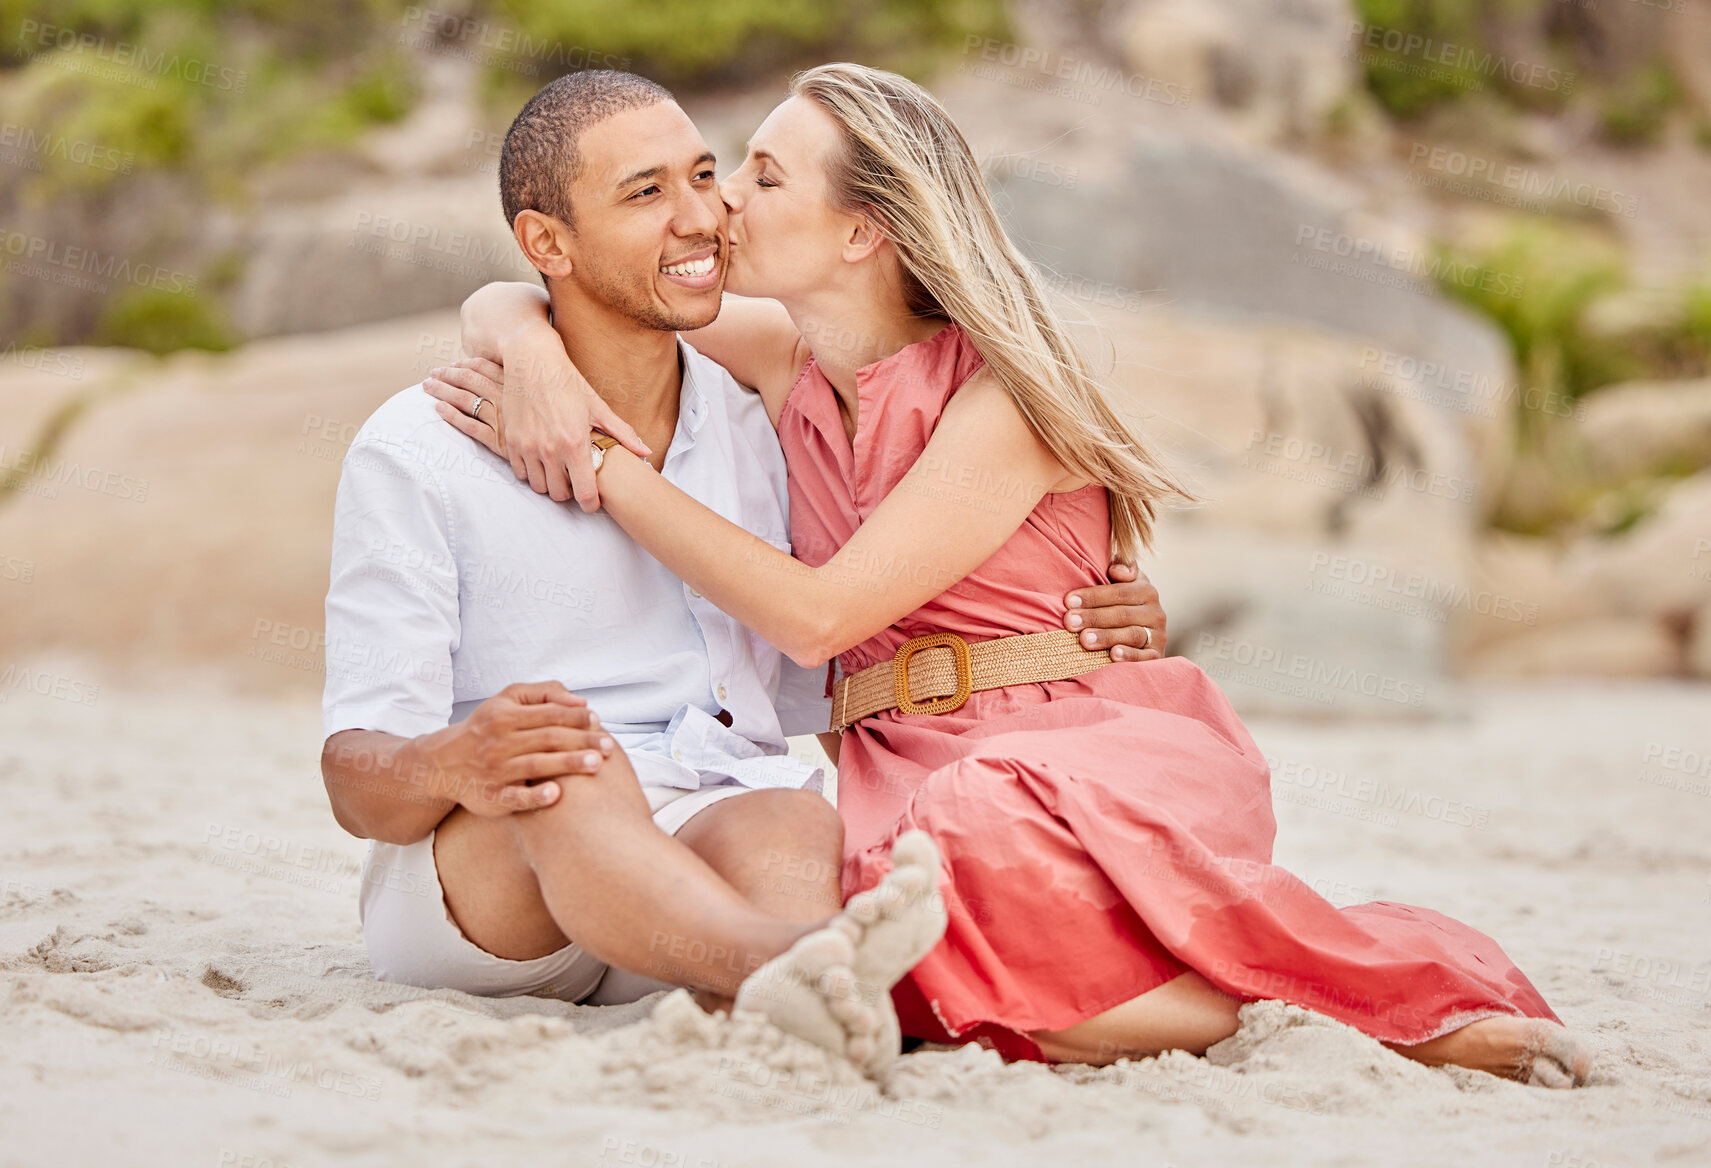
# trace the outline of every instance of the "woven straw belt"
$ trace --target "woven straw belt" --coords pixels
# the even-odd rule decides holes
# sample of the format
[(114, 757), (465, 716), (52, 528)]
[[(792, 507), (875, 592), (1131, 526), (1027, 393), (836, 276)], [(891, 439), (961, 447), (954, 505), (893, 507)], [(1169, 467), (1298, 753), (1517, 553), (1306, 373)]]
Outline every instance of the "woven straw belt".
[(996, 638), (971, 644), (953, 633), (933, 633), (911, 639), (899, 647), (891, 661), (876, 664), (837, 681), (833, 696), (831, 731), (839, 732), (861, 719), (889, 709), (899, 709), (906, 714), (943, 714), (960, 708), (973, 692), (1011, 685), (1061, 680), (1087, 673), (1112, 663), (1107, 651), (1082, 649), (1076, 633), (1056, 631)]

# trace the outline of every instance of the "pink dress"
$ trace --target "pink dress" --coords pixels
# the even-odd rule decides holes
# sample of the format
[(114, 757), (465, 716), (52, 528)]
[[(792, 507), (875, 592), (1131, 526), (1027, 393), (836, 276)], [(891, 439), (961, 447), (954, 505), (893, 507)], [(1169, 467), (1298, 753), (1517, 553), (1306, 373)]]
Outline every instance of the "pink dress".
[[(1483, 1018), (1505, 1014), (1556, 1020), (1538, 991), (1490, 938), (1433, 910), (1380, 901), (1339, 910), (1271, 861), (1275, 828), (1267, 763), (1220, 690), (1188, 659), (1112, 664), (1075, 679), (976, 692), (962, 708), (941, 716), (882, 713), (855, 724), (842, 738), (837, 801), (846, 824), (845, 895), (870, 887), (887, 871), (891, 842), (911, 827), (927, 830), (943, 853), (949, 932), (894, 993), (906, 1033), (931, 1040), (977, 1040), (1010, 1057), (1041, 1058), (1027, 1032), (1068, 1028), (1191, 970), (1239, 999), (1280, 999), (1329, 1015), (1387, 1042), (1421, 1042)], [(786, 403), (778, 429), (789, 467), (792, 536), (799, 559), (822, 565), (846, 542), (921, 453), (950, 397), (983, 362), (955, 324), (859, 372), (858, 429), (851, 449), (831, 384), (810, 359)], [(1103, 580), (1109, 560), (1109, 516), (1103, 487), (1046, 496), (1008, 543), (966, 578), (910, 615), (838, 657), (845, 674), (890, 658), (904, 640), (930, 632), (951, 631), (971, 641), (1060, 628), (1064, 593)]]

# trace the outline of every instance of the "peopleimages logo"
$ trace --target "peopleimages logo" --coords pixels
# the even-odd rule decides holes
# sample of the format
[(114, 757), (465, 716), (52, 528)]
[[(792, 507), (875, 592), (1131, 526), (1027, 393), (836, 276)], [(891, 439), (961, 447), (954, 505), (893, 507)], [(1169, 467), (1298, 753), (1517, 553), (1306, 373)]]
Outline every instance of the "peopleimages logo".
[(1368, 24), (1357, 20), (1350, 20), (1347, 35), (1359, 44), (1353, 55), (1370, 64), (1359, 50), (1374, 50), (1414, 59), (1427, 66), (1442, 66), (1481, 78), (1504, 78), (1512, 84), (1567, 94), (1573, 91), (1575, 73), (1474, 48), (1400, 29)]
[(1268, 689), (1280, 689), (1276, 682), (1295, 682), (1301, 689), (1283, 689), (1279, 692), (1295, 692), (1322, 702), (1332, 702), (1338, 693), (1376, 698), (1418, 708), (1424, 705), (1426, 690), (1421, 683), (1361, 669), (1210, 632), (1202, 632), (1196, 644), (1195, 655), (1210, 676)]
[[(92, 276), (174, 294), (193, 296), (197, 289), (196, 276), (146, 263), (135, 263), (127, 258), (16, 231), (0, 228), (0, 258), (7, 270), (29, 275), (39, 274), (27, 269), (38, 266), (43, 272), (58, 272), (79, 276)], [(90, 290), (106, 291), (104, 286), (97, 285)]]
[(243, 93), (247, 84), (247, 72), (217, 65), (199, 58), (152, 50), (146, 46), (125, 42), (109, 42), (106, 38), (67, 27), (26, 19), (21, 22), (18, 43), (22, 49), (56, 50), (68, 54), (91, 57), (104, 64), (135, 70), (156, 77), (168, 77), (239, 94)]
[(1602, 185), (1551, 175), (1518, 164), (1501, 164), (1496, 160), (1417, 140), (1410, 149), (1409, 165), (1423, 167), (1441, 177), (1428, 181), (1411, 170), (1409, 180), (1419, 185), (1433, 186), (1466, 196), (1490, 199), (1502, 194), (1504, 204), (1527, 208), (1558, 202), (1632, 219), (1637, 216), (1638, 197)]
[[(974, 34), (965, 37), (964, 56), (976, 55), (981, 62), (1033, 73), (1051, 81), (1064, 83), (1066, 95), (1077, 93), (1088, 99), (1090, 104), (1098, 104), (1105, 93), (1115, 93), (1177, 107), (1187, 107), (1193, 92), (1187, 87), (1114, 68), (1089, 59), (1071, 56), (1047, 49), (1020, 45)], [(959, 71), (967, 71), (966, 61)]]
[(115, 470), (83, 465), (63, 457), (56, 458), (31, 450), (12, 451), (0, 445), (0, 481), (9, 481), (10, 489), (56, 498), (60, 486), (80, 488), (118, 499), (140, 502), (147, 502), (151, 480)]
[(9, 122), (0, 122), (0, 153), (8, 154), (13, 164), (34, 170), (41, 169), (38, 159), (54, 159), (109, 172), (128, 174), (134, 169), (134, 154), (83, 140), (69, 139), (62, 135)]
[[(1503, 296), (1520, 297), (1525, 287), (1525, 277), (1491, 270), (1475, 264), (1458, 261), (1446, 254), (1433, 254), (1425, 249), (1398, 248), (1382, 241), (1307, 224), (1299, 225), (1290, 262), (1387, 286), (1416, 287), (1420, 292), (1446, 283)], [(1303, 256), (1304, 247), (1322, 254)], [(1402, 273), (1403, 278), (1388, 278), (1391, 272)]]
[(1309, 583), (1308, 588), (1320, 593), (1383, 607), (1395, 607), (1386, 601), (1418, 601), (1441, 622), (1447, 609), (1458, 608), (1477, 615), (1529, 625), (1537, 624), (1539, 605), (1499, 593), (1473, 589), (1462, 583), (1435, 579), (1419, 572), (1406, 572), (1387, 565), (1321, 551), (1311, 555), (1309, 576), (1325, 578)]

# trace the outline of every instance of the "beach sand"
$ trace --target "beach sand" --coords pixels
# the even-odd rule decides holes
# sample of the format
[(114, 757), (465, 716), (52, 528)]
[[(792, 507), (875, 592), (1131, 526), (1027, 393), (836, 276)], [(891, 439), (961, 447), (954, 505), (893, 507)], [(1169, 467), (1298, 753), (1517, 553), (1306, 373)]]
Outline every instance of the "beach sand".
[(883, 1087), (760, 1023), (708, 1018), (679, 993), (603, 1010), (534, 999), (491, 1000), (377, 984), (369, 974), (355, 910), (364, 846), (333, 823), (318, 776), (319, 716), (313, 701), (235, 697), (217, 676), (115, 681), (89, 662), (40, 659), (7, 675), (0, 705), (0, 998), (0, 1165), (535, 1165), (701, 1168), (817, 1164), (1519, 1164), (1540, 1166), (1711, 1164), (1711, 689), (1661, 684), (1469, 688), (1465, 718), (1414, 723), (1251, 722), (1274, 767), (1279, 860), (1339, 904), (1385, 898), (1438, 908), (1495, 935), (1572, 1027), (1590, 1034), (1602, 1053), (1590, 1087), (1555, 1093), (1460, 1070), (1420, 1068), (1345, 1026), (1273, 1001), (1245, 1007), (1243, 1030), (1203, 1059), (1177, 1054), (1101, 1070), (1004, 1063), (976, 1046), (906, 1055)]

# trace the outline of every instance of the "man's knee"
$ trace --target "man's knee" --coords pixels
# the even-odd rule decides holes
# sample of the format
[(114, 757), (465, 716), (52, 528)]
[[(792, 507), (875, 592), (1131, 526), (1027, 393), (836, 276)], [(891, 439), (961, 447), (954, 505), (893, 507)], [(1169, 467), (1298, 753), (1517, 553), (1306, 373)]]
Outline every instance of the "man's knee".
[(835, 808), (820, 795), (796, 790), (780, 790), (764, 793), (771, 797), (763, 811), (765, 822), (764, 829), (747, 833), (754, 846), (753, 857), (759, 869), (776, 876), (809, 881), (822, 881), (834, 876), (841, 862), (844, 825)]
[[(834, 807), (820, 795), (793, 789), (776, 789), (750, 792), (715, 804), (692, 819), (678, 834), (678, 838), (729, 877), (740, 870), (781, 873), (786, 869), (819, 868), (836, 862), (841, 856), (843, 824)], [(799, 878), (799, 870), (789, 874)]]
[(787, 819), (805, 826), (815, 826), (842, 832), (842, 820), (832, 803), (820, 794), (805, 790), (784, 788), (755, 793), (770, 800), (772, 812), (780, 819)]
[(776, 789), (755, 793), (745, 798), (754, 800), (749, 809), (765, 825), (765, 837), (799, 840), (806, 844), (830, 845), (834, 850), (841, 848), (844, 823), (835, 808), (827, 799), (816, 793), (795, 789)]
[(651, 820), (652, 811), (634, 768), (620, 747), (590, 775), (566, 775), (556, 779), (561, 791), (559, 799), (547, 807), (519, 814), (518, 820), (542, 818), (547, 820), (575, 818), (580, 820), (604, 812)]

